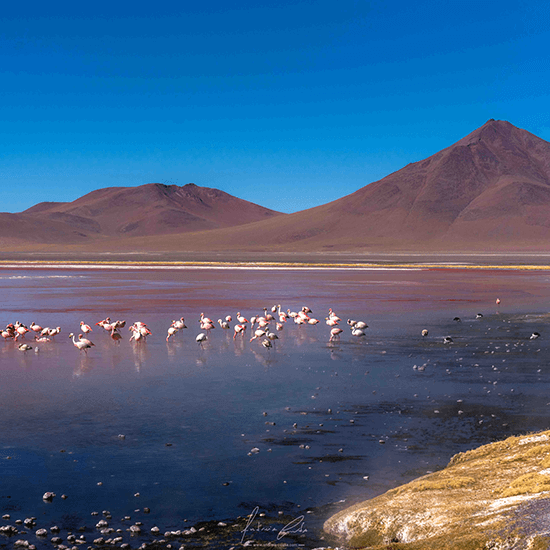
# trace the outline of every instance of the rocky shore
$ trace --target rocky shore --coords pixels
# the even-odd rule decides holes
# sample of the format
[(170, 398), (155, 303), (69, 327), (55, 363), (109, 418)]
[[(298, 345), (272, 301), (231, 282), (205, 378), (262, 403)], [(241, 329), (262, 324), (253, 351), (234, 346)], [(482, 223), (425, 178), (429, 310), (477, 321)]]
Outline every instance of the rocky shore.
[(550, 540), (550, 522), (547, 517), (550, 506), (550, 430), (540, 433), (510, 438), (455, 455), (443, 470), (430, 474), (338, 513), (326, 522), (324, 528), (327, 533), (337, 537), (346, 547), (355, 548), (415, 550), (488, 549), (509, 550), (549, 548)]

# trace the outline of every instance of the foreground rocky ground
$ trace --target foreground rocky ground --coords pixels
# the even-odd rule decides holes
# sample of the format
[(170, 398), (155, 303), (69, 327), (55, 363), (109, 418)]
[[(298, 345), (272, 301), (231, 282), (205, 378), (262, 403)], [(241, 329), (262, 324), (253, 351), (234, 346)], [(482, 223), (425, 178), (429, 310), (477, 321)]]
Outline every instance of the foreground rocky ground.
[(496, 549), (500, 550), (523, 549), (546, 549), (550, 547), (550, 431), (530, 435), (514, 437), (455, 455), (445, 469), (422, 477), (412, 482), (336, 514), (325, 523), (325, 532), (338, 537), (346, 547), (355, 548), (424, 550), (433, 549)]

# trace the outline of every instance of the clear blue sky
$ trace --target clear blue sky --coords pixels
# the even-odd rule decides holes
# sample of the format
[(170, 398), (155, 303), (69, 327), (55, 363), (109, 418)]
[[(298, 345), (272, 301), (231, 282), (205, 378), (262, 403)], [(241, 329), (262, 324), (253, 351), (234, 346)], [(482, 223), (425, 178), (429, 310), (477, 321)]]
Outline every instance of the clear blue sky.
[(134, 186), (152, 182), (187, 184), (214, 187), (275, 210), (291, 212), (330, 202), (451, 144), (492, 118), (505, 120), (550, 141), (550, 9), (547, 2), (473, 1), (256, 1), (206, 2), (11, 2), (3, 5), (0, 15), (0, 151), (1, 211), (17, 212), (43, 200), (70, 201), (99, 187)]

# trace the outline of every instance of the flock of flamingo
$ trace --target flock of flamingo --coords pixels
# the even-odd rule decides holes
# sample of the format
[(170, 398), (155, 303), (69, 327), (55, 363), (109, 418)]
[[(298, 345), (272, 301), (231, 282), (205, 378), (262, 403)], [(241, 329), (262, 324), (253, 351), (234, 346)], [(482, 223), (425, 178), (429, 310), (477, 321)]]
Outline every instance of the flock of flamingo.
[[(236, 319), (237, 323), (232, 326), (233, 316), (229, 315), (216, 321), (222, 330), (233, 330), (233, 339), (239, 337), (244, 338), (247, 330), (253, 333), (249, 341), (259, 340), (262, 346), (268, 349), (272, 347), (272, 342), (278, 339), (277, 334), (270, 329), (274, 326), (276, 331), (283, 330), (285, 323), (291, 320), (298, 325), (317, 325), (320, 321), (312, 316), (312, 310), (305, 305), (297, 312), (283, 311), (280, 304), (269, 308), (263, 308), (263, 315), (252, 316), (249, 320), (237, 312)], [(35, 343), (51, 342), (57, 334), (61, 331), (60, 327), (53, 328), (43, 327), (33, 322), (28, 327), (19, 321), (15, 323), (9, 323), (1, 333), (4, 340), (12, 340), (17, 341), (24, 338), (27, 333), (33, 333)], [(77, 349), (85, 352), (95, 344), (87, 337), (93, 330), (91, 326), (81, 320), (78, 340), (73, 332), (68, 335)], [(116, 342), (123, 338), (119, 331), (127, 325), (125, 321), (113, 321), (108, 317), (94, 324), (109, 332), (110, 337)], [(214, 321), (201, 313), (199, 323), (201, 332), (196, 336), (196, 342), (202, 347), (203, 343), (208, 340), (210, 331), (216, 328)], [(140, 321), (136, 321), (128, 328), (131, 333), (130, 341), (138, 342), (146, 339), (152, 333), (146, 324)], [(330, 328), (330, 342), (338, 339), (343, 330), (339, 325), (341, 319), (330, 308), (325, 321)], [(364, 337), (367, 326), (366, 322), (347, 319), (353, 337)], [(167, 331), (166, 342), (182, 329), (186, 329), (185, 320), (182, 316), (179, 320), (173, 320)], [(34, 348), (25, 342), (18, 344), (19, 351), (28, 351)]]

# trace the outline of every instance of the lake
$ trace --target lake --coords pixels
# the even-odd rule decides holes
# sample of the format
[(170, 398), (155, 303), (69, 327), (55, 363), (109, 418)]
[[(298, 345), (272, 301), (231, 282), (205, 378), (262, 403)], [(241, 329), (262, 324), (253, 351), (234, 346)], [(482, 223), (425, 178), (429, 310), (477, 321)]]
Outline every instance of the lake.
[[(62, 328), (52, 342), (35, 343), (29, 333), (21, 341), (0, 341), (0, 423), (1, 443), (0, 526), (14, 526), (19, 533), (0, 537), (0, 546), (11, 547), (18, 539), (40, 548), (51, 548), (51, 539), (67, 547), (92, 546), (94, 542), (134, 548), (157, 541), (159, 547), (224, 547), (267, 543), (312, 548), (330, 544), (323, 536), (322, 523), (334, 512), (445, 466), (453, 454), (515, 434), (550, 428), (550, 399), (547, 394), (550, 275), (545, 271), (418, 269), (84, 269), (0, 269), (1, 326), (17, 322)], [(216, 326), (202, 347), (196, 342), (201, 312), (215, 321), (240, 312), (248, 319), (277, 304), (294, 312), (308, 305), (319, 325), (296, 325), (290, 318), (281, 331), (269, 350), (247, 330), (244, 337)], [(81, 320), (93, 326), (93, 347), (85, 353), (74, 347), (68, 333), (78, 334)], [(96, 323), (106, 317), (127, 321), (118, 344)], [(137, 320), (146, 323), (152, 334), (144, 341), (130, 341), (128, 327)], [(341, 319), (342, 336), (332, 341), (325, 320), (331, 307)], [(363, 320), (368, 324), (365, 337), (353, 337), (346, 319)], [(168, 326), (182, 316), (187, 327), (166, 341)], [(34, 347), (28, 352), (17, 350), (22, 341)], [(50, 502), (42, 499), (48, 490), (56, 495)], [(47, 536), (35, 536), (40, 528), (47, 529)]]

